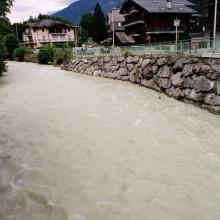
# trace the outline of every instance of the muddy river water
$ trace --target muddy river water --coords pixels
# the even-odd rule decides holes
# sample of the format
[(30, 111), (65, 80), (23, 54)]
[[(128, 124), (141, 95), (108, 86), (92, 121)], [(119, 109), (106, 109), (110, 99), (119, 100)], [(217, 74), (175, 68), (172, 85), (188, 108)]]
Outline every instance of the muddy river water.
[(42, 66), (35, 64), (18, 63), (10, 62), (8, 72), (5, 77), (0, 78), (0, 220), (220, 220), (220, 117), (190, 105), (179, 102), (150, 90), (129, 83), (66, 72), (51, 66)]

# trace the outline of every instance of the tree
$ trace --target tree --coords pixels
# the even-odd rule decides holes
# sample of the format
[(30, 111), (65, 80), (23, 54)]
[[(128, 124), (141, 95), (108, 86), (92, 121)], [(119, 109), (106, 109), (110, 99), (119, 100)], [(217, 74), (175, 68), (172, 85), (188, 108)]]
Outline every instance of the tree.
[(100, 42), (106, 39), (108, 35), (106, 21), (104, 14), (101, 7), (99, 3), (97, 1), (97, 4), (96, 4), (93, 16), (93, 29), (94, 33), (93, 36), (93, 40), (98, 43), (102, 43)]
[(80, 31), (80, 44), (83, 44), (87, 42), (88, 40), (88, 36), (89, 38), (88, 33), (88, 31), (83, 28), (81, 28)]
[(7, 13), (11, 12), (10, 11), (11, 6), (12, 8), (13, 2), (14, 0), (1, 0), (0, 3), (0, 17), (6, 17)]
[[(7, 70), (7, 69), (6, 65), (4, 61), (6, 58), (7, 51), (6, 50), (5, 46), (3, 42), (2, 35), (6, 34), (4, 32), (6, 31), (7, 34), (6, 28), (8, 30), (10, 30), (10, 26), (8, 26), (9, 22), (6, 18), (7, 13), (11, 12), (10, 11), (10, 9), (13, 3), (13, 0), (1, 0), (0, 3), (0, 17), (2, 17), (4, 18), (0, 18), (1, 19), (0, 22), (0, 75)], [(2, 21), (3, 20), (5, 21)]]
[(86, 13), (82, 15), (80, 23), (80, 27), (83, 29), (83, 33), (86, 32), (87, 32), (88, 37), (92, 37), (93, 35), (93, 14), (91, 13)]
[(8, 34), (7, 36), (6, 34), (5, 41), (5, 45), (7, 49), (8, 53), (8, 58), (11, 59), (13, 58), (13, 53), (14, 49), (18, 47), (18, 42), (14, 34)]
[(5, 60), (7, 55), (7, 51), (3, 42), (0, 36), (0, 75), (1, 77), (2, 73), (6, 71), (7, 69), (6, 65), (4, 61)]

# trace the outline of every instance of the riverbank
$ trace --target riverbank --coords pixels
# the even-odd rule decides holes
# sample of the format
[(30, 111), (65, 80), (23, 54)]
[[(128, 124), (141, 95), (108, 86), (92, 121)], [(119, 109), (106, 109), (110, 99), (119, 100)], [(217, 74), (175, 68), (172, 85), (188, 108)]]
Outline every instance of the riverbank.
[(213, 113), (220, 114), (220, 59), (198, 58), (194, 57), (175, 55), (164, 55), (160, 56), (156, 55), (130, 56), (118, 56), (92, 57), (72, 58), (62, 66), (63, 69), (84, 74), (125, 81), (129, 81), (165, 94), (178, 100), (195, 105), (208, 110)]

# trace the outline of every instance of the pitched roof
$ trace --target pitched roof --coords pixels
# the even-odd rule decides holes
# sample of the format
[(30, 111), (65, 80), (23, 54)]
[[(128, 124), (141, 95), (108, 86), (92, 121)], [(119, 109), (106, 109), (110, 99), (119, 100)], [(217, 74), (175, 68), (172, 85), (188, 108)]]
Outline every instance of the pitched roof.
[[(114, 26), (114, 30), (117, 31), (122, 31), (125, 29), (121, 26), (119, 26), (119, 23), (121, 23), (125, 22), (125, 19), (123, 15), (119, 13), (120, 11), (120, 9), (115, 9), (113, 13)], [(110, 29), (111, 32), (113, 29), (112, 14), (112, 12), (110, 12), (106, 15), (108, 15), (108, 22)]]
[[(120, 9), (115, 9), (114, 11), (113, 9), (113, 14), (114, 16), (113, 17), (114, 21), (123, 22), (125, 21), (125, 19), (120, 13)], [(112, 22), (112, 12), (109, 12), (108, 15), (108, 21), (111, 22)]]
[[(191, 2), (186, 0), (173, 0), (172, 2), (172, 6), (171, 8), (167, 8), (167, 4), (166, 0), (131, 0), (146, 10), (147, 12), (152, 13), (177, 13), (194, 14), (198, 12), (188, 6), (193, 6), (195, 5)], [(126, 4), (126, 3), (127, 2), (123, 3)]]
[(35, 23), (28, 23), (27, 26), (33, 28), (43, 28), (41, 27), (49, 28), (55, 25), (59, 25), (69, 27), (73, 27), (71, 28), (75, 27), (72, 25), (57, 21), (49, 19), (45, 19), (41, 20)]

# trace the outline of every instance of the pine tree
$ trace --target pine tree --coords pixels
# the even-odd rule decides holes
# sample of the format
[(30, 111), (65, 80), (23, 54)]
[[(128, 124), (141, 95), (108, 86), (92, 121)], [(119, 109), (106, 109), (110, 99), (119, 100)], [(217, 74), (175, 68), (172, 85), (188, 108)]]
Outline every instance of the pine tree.
[(108, 35), (107, 29), (106, 20), (103, 12), (101, 7), (99, 3), (97, 1), (97, 3), (94, 10), (93, 19), (93, 40), (98, 43), (100, 44), (101, 42), (107, 38), (107, 33)]

